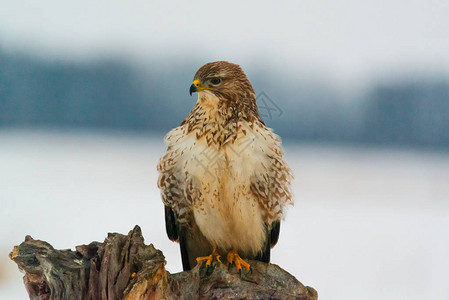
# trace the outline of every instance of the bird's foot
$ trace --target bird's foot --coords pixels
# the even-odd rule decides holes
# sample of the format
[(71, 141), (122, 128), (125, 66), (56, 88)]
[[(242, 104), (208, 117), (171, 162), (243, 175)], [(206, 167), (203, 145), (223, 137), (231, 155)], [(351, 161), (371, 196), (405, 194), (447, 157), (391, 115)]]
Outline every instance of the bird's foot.
[(234, 250), (229, 251), (227, 255), (227, 264), (229, 269), (233, 263), (234, 263), (236, 267), (240, 274), (243, 266), (248, 272), (250, 269), (250, 264), (249, 264), (245, 261), (238, 255), (237, 250), (233, 249)]
[(205, 261), (206, 261), (206, 266), (209, 267), (210, 267), (213, 261), (216, 260), (221, 263), (220, 257), (221, 257), (217, 250), (215, 245), (211, 254), (207, 256), (199, 257), (196, 258), (197, 263), (199, 263)]

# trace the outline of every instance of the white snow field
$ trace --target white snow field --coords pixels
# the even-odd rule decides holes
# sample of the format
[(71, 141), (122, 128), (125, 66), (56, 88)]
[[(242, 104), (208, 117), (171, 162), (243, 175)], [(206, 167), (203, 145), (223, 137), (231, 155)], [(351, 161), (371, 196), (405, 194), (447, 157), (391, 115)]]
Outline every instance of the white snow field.
[[(321, 300), (376, 299), (409, 300), (420, 299), (449, 299), (449, 153), (311, 144), (288, 144), (285, 148), (287, 161), (295, 173), (294, 189), (296, 205), (289, 209), (281, 228), (280, 242), (272, 251), (272, 263), (278, 264), (294, 275), (303, 283), (317, 289)], [(156, 165), (165, 148), (161, 136), (120, 133), (63, 132), (19, 130), (1, 130), (0, 135), (0, 299), (28, 299), (21, 277), (16, 265), (8, 259), (7, 254), (29, 234), (34, 238), (49, 241), (55, 248), (64, 249), (96, 240), (101, 242), (109, 232), (127, 233), (136, 224), (141, 226), (147, 243), (152, 243), (165, 253), (169, 272), (182, 271), (178, 245), (169, 241), (165, 233), (163, 209), (156, 183), (157, 178)]]

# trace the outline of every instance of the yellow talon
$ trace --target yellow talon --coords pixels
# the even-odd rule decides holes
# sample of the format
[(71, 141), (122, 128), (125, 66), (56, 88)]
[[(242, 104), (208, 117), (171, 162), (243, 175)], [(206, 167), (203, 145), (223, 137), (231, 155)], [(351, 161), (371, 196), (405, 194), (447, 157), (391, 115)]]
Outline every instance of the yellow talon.
[(242, 269), (242, 265), (246, 270), (250, 270), (250, 265), (245, 261), (238, 255), (237, 250), (234, 249), (229, 252), (228, 251), (227, 258), (228, 266), (233, 263), (235, 264), (238, 271), (239, 271)]
[(220, 257), (221, 257), (219, 253), (217, 252), (216, 247), (214, 244), (213, 249), (213, 250), (211, 254), (207, 256), (201, 257), (197, 257), (196, 259), (197, 263), (199, 263), (203, 261), (206, 261), (206, 266), (210, 266), (214, 260), (215, 259), (219, 262), (221, 263)]

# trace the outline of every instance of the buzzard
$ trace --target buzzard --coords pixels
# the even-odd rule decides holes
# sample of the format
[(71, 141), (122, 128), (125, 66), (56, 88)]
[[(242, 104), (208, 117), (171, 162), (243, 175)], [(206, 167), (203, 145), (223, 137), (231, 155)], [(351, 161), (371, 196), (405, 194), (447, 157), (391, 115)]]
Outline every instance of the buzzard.
[(266, 127), (259, 115), (254, 91), (244, 72), (239, 65), (223, 61), (207, 63), (197, 71), (190, 89), (190, 94), (198, 92), (197, 103), (184, 121), (179, 126), (168, 133), (165, 139), (168, 146), (166, 153), (162, 156), (157, 167), (159, 172), (158, 185), (165, 208), (166, 231), (170, 240), (179, 242), (184, 270), (190, 270), (197, 263), (205, 261), (208, 267), (215, 260), (221, 262), (220, 254), (227, 254), (226, 259), (228, 266), (234, 264), (240, 273), (243, 268), (249, 270), (250, 266), (243, 258), (270, 262), (270, 250), (277, 242), (280, 230), (280, 224), (286, 205), (293, 204), (290, 183), (292, 176), (291, 171), (283, 159), (280, 138)]

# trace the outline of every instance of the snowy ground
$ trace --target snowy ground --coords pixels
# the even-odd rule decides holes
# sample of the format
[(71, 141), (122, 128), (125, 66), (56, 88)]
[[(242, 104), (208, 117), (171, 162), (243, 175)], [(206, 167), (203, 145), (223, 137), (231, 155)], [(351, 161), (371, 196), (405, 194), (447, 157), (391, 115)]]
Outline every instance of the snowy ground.
[[(296, 205), (289, 210), (281, 229), (280, 241), (273, 251), (272, 262), (278, 264), (297, 277), (300, 281), (317, 289), (321, 300), (376, 299), (408, 300), (421, 299), (449, 299), (449, 154), (425, 152), (296, 144), (286, 146), (287, 159), (296, 176), (295, 185)], [(135, 224), (139, 224), (147, 241), (163, 251), (168, 261), (167, 269), (172, 272), (181, 271), (181, 265), (177, 244), (170, 242), (165, 235), (162, 205), (156, 185), (156, 162), (165, 149), (160, 137), (119, 134), (66, 133), (0, 130), (0, 299), (28, 299), (21, 279), (22, 275), (7, 257), (13, 246), (23, 241), (25, 235), (48, 241), (56, 248), (69, 248), (95, 240), (102, 241), (109, 231), (127, 233)], [(94, 224), (86, 222), (96, 218), (100, 221)], [(129, 207), (140, 207), (136, 211)]]

